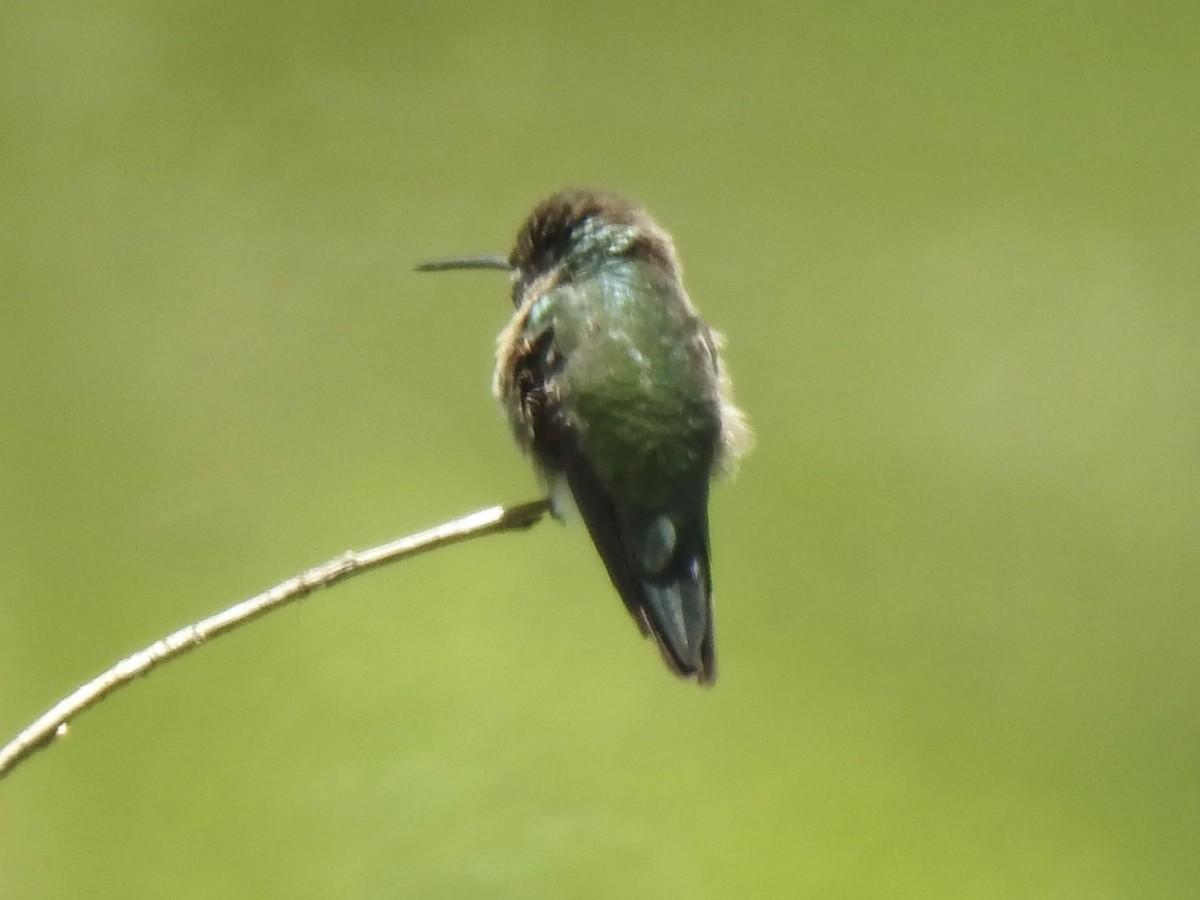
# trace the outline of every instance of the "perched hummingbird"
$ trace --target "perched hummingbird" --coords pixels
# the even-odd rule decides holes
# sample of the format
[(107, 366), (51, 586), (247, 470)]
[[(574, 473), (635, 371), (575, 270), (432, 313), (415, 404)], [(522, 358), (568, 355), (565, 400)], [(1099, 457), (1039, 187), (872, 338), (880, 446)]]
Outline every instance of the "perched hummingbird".
[(509, 271), (515, 316), (498, 337), (493, 391), (505, 408), (517, 442), (533, 460), (559, 518), (566, 518), (573, 500), (621, 598), (645, 635), (653, 636), (668, 666), (679, 675), (710, 685), (716, 672), (707, 508), (710, 477), (729, 472), (751, 442), (744, 415), (732, 403), (716, 335), (702, 321), (685, 292), (672, 239), (640, 206), (615, 193), (570, 189), (553, 195), (538, 205), (522, 225), (510, 255), (441, 259), (420, 265), (422, 271), (491, 267)]

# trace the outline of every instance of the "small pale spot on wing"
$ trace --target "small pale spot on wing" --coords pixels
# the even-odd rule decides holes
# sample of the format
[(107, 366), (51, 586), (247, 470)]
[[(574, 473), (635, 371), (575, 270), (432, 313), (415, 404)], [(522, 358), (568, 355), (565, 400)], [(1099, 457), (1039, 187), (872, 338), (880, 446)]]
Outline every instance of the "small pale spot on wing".
[(675, 551), (677, 539), (675, 526), (669, 517), (662, 515), (655, 518), (650, 524), (643, 538), (640, 555), (642, 564), (648, 573), (660, 573), (667, 567)]

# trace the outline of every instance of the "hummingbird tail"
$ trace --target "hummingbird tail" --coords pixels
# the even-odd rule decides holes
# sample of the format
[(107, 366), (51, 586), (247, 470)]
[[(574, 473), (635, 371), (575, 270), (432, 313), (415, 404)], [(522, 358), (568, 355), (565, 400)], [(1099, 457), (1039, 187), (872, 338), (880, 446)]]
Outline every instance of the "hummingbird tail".
[(566, 471), (571, 493), (616, 590), (644, 634), (653, 637), (668, 667), (683, 678), (695, 678), (700, 684), (711, 685), (716, 677), (712, 595), (707, 532), (707, 498), (702, 495), (687, 513), (652, 513), (619, 509), (581, 457), (574, 456)]
[(695, 677), (700, 684), (713, 684), (716, 672), (711, 581), (707, 543), (701, 535), (680, 535), (667, 564), (662, 570), (651, 572), (643, 566), (631, 565), (638, 589), (634, 595), (638, 604), (636, 610), (625, 591), (621, 592), (631, 610), (647, 632), (654, 638), (667, 665), (683, 677)]

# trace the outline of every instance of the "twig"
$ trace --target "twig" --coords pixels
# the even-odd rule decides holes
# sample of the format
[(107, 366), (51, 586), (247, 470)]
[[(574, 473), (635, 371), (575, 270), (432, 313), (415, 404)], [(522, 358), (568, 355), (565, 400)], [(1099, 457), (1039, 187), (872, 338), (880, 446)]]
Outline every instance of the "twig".
[(527, 528), (539, 521), (549, 508), (549, 501), (544, 499), (513, 506), (494, 506), (364, 551), (350, 551), (213, 615), (178, 630), (126, 658), (72, 692), (29, 725), (0, 750), (0, 780), (10, 773), (21, 761), (67, 733), (70, 720), (111, 693), (167, 661), (179, 657), (208, 640), (232, 630), (264, 614), (312, 592), (386, 564), (436, 548), (498, 532)]

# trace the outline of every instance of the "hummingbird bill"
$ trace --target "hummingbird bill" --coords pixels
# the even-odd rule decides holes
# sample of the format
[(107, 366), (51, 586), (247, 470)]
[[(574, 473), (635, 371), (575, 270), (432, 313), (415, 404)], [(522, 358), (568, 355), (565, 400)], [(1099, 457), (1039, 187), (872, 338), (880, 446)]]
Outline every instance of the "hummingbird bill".
[(671, 236), (636, 203), (618, 194), (592, 190), (565, 190), (542, 201), (524, 221), (508, 256), (475, 256), (431, 261), (418, 267), (422, 271), (485, 268), (508, 271), (515, 314), (498, 338), (493, 386), (519, 447), (530, 457), (558, 518), (569, 519), (578, 510), (616, 590), (643, 633), (653, 638), (671, 671), (708, 686), (717, 676), (708, 518), (709, 485), (716, 476), (730, 475), (752, 442), (744, 414), (734, 405), (717, 335), (703, 322), (683, 287), (680, 265)]

